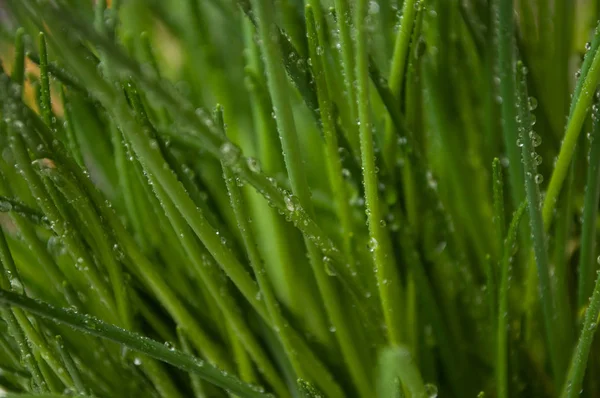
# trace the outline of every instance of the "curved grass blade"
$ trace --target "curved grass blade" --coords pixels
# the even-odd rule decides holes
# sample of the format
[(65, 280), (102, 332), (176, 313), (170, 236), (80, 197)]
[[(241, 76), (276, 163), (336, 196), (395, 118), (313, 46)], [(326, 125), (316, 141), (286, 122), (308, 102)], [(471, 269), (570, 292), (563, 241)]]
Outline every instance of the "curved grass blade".
[(142, 353), (161, 361), (168, 363), (185, 371), (194, 372), (204, 379), (244, 398), (262, 398), (270, 396), (263, 392), (261, 387), (249, 385), (209, 364), (197, 358), (177, 350), (172, 349), (159, 342), (101, 321), (95, 317), (81, 314), (74, 310), (57, 308), (42, 301), (28, 298), (15, 293), (0, 289), (0, 303), (17, 307), (51, 321), (64, 324), (88, 334), (116, 342), (128, 348)]

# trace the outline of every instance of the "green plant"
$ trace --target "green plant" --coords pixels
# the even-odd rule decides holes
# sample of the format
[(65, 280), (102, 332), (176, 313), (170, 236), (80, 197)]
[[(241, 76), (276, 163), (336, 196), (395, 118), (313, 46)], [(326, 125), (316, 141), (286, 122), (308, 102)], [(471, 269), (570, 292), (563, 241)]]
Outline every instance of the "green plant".
[(289, 397), (568, 397), (600, 395), (598, 345), (594, 337), (600, 317), (600, 283), (596, 247), (600, 185), (600, 112), (596, 92), (600, 71), (600, 33), (592, 17), (600, 13), (598, 2), (480, 0), (192, 0), (160, 1), (6, 0), (0, 7), (0, 319), (0, 395), (10, 396)]

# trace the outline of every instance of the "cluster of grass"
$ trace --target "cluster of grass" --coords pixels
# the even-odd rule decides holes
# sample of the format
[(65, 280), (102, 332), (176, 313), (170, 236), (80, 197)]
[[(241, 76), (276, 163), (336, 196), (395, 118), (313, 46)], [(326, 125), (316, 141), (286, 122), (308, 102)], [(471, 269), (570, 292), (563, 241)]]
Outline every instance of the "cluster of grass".
[(596, 283), (596, 247), (600, 185), (600, 103), (595, 93), (600, 75), (600, 30), (595, 28), (599, 2), (559, 0), (112, 0), (5, 0), (0, 9), (0, 396), (190, 397), (296, 397), (309, 398), (558, 397), (600, 397), (600, 342), (593, 340), (600, 314), (600, 280)]

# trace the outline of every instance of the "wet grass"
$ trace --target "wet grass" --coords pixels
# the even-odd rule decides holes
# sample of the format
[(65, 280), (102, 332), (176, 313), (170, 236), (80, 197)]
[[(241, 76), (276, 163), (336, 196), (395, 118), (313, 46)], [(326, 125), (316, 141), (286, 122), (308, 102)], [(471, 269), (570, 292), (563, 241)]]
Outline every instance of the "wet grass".
[(499, 397), (594, 397), (600, 395), (598, 345), (594, 338), (600, 313), (600, 285), (596, 247), (600, 185), (600, 118), (596, 90), (600, 76), (600, 33), (596, 27), (597, 3), (572, 1), (298, 0), (57, 1), (7, 0), (0, 25), (0, 344), (0, 396), (289, 397)]

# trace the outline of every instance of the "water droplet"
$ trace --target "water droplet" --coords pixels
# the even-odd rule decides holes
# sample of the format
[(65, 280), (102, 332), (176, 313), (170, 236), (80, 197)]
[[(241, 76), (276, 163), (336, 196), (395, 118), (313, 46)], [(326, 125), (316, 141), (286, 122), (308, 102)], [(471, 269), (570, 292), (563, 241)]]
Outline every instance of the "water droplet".
[(370, 1), (369, 4), (368, 14), (375, 14), (379, 13), (380, 9), (380, 8), (379, 4), (375, 1)]
[(536, 184), (540, 184), (542, 183), (544, 179), (542, 175), (541, 174), (537, 174), (535, 177), (535, 182)]
[(248, 157), (247, 159), (247, 163), (248, 167), (251, 171), (256, 173), (260, 172), (261, 169), (258, 160), (252, 157)]
[(333, 266), (331, 257), (325, 256), (322, 258), (324, 264), (327, 275), (332, 276), (336, 276), (337, 274), (335, 269)]
[(520, 138), (518, 138), (516, 144), (517, 142), (517, 146), (519, 147), (523, 147), (524, 144), (522, 139)]
[(375, 238), (371, 238), (368, 243), (368, 247), (370, 252), (374, 252), (376, 250), (378, 246), (378, 242)]
[(284, 195), (284, 200), (287, 210), (291, 212), (295, 212), (297, 209), (297, 199), (291, 195), (286, 195), (285, 197)]
[(538, 102), (536, 98), (532, 96), (530, 96), (528, 100), (529, 104), (529, 109), (530, 111), (534, 111), (537, 107), (538, 106)]
[(171, 351), (174, 351), (175, 349), (174, 345), (173, 344), (173, 343), (166, 341), (164, 344), (165, 347)]
[(335, 333), (337, 329), (336, 328), (335, 326), (331, 326), (329, 329), (329, 330), (331, 333)]
[(55, 236), (53, 236), (48, 239), (47, 246), (47, 248), (50, 253), (55, 256), (59, 256), (65, 254), (66, 250), (64, 244), (59, 237)]
[(134, 365), (139, 366), (142, 364), (142, 360), (140, 358), (136, 357), (135, 359), (134, 357)]
[(12, 210), (13, 207), (11, 203), (7, 201), (0, 201), (0, 212), (7, 212), (11, 210)]
[(232, 166), (237, 163), (240, 157), (241, 152), (239, 148), (234, 144), (230, 142), (226, 142), (221, 145), (220, 150), (224, 164), (227, 166)]
[(585, 49), (586, 51), (590, 51), (592, 46), (591, 45), (590, 41), (589, 43), (588, 41), (585, 45)]
[(531, 130), (529, 133), (529, 136), (531, 140), (532, 144), (533, 147), (537, 147), (541, 145), (542, 141), (542, 139), (540, 135)]
[(437, 398), (438, 394), (438, 388), (434, 384), (428, 383), (424, 385), (424, 398)]

